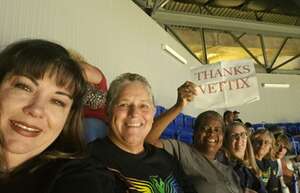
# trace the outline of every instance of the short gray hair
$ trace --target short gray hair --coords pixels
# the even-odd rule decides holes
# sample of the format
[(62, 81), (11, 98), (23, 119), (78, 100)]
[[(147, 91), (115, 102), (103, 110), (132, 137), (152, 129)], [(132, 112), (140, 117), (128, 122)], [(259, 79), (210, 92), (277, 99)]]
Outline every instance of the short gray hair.
[(151, 99), (152, 99), (153, 106), (155, 106), (153, 93), (150, 85), (146, 78), (138, 74), (134, 73), (123, 73), (114, 79), (111, 83), (108, 90), (106, 100), (107, 107), (107, 111), (109, 116), (111, 115), (112, 109), (118, 97), (121, 90), (125, 83), (128, 83), (137, 81), (144, 85), (149, 94)]

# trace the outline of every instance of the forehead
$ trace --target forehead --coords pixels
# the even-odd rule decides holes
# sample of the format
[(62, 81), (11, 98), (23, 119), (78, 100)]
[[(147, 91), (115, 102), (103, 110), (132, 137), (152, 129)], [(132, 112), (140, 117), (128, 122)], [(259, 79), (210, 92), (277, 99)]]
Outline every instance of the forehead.
[(255, 137), (255, 139), (261, 139), (270, 140), (271, 142), (272, 138), (266, 133), (260, 133), (262, 134), (257, 134)]
[(222, 127), (222, 123), (221, 120), (220, 120), (216, 118), (209, 118), (204, 122), (204, 126), (217, 127)]
[(39, 77), (35, 77), (31, 75), (27, 74), (11, 74), (7, 76), (4, 80), (4, 81), (8, 80), (9, 81), (13, 81), (21, 77), (25, 77), (31, 80), (32, 81), (39, 83), (44, 83), (48, 85), (54, 86), (58, 88), (70, 92), (68, 93), (73, 93), (74, 89), (74, 86), (71, 80), (66, 79), (68, 80), (61, 81), (57, 74), (51, 74), (50, 72), (46, 72), (43, 76)]
[(142, 83), (138, 81), (135, 81), (131, 82), (127, 81), (122, 84), (119, 92), (118, 95), (117, 99), (120, 100), (128, 98), (136, 98), (142, 100), (150, 100), (152, 103), (152, 98), (148, 88)]
[(246, 130), (243, 126), (239, 125), (234, 127), (230, 130), (233, 132), (245, 132)]

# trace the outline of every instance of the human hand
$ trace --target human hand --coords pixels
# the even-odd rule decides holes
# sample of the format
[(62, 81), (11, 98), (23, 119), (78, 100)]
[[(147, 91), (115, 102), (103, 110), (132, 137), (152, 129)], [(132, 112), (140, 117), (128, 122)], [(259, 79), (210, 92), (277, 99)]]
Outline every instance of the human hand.
[(186, 106), (188, 103), (192, 101), (197, 94), (196, 86), (193, 82), (187, 81), (185, 83), (180, 86), (177, 90), (178, 93), (176, 105), (178, 105), (182, 107)]

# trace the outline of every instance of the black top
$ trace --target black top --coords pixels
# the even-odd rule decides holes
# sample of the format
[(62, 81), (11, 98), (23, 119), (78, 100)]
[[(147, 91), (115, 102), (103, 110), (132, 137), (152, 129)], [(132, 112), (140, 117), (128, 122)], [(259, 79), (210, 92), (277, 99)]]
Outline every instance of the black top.
[(256, 176), (252, 170), (247, 167), (239, 160), (229, 160), (224, 151), (220, 151), (217, 155), (217, 159), (224, 164), (232, 166), (236, 174), (239, 176), (240, 182), (241, 187), (245, 190), (247, 188), (253, 190), (254, 190), (258, 193), (267, 193), (266, 189), (265, 189), (264, 185), (260, 179), (256, 177)]
[(238, 175), (240, 179), (240, 184), (244, 189), (247, 188), (254, 190), (259, 193), (267, 193), (267, 192), (262, 182), (257, 178), (253, 172), (242, 163), (241, 162), (237, 162), (233, 165), (234, 170)]
[(265, 185), (268, 192), (269, 193), (276, 193), (280, 191), (280, 182), (278, 177), (277, 176), (278, 170), (278, 166), (277, 162), (269, 159), (263, 159), (260, 161), (261, 160), (256, 160), (256, 162), (259, 168), (261, 169), (262, 173), (261, 179)]
[(114, 179), (112, 175), (99, 165), (94, 164), (92, 160), (85, 159), (77, 160), (65, 160), (67, 159), (52, 160), (36, 168), (37, 164), (41, 160), (32, 160), (26, 163), (22, 169), (13, 173), (5, 178), (0, 178), (0, 192), (3, 193), (113, 193)]
[(139, 154), (132, 154), (124, 151), (111, 142), (109, 138), (99, 139), (91, 143), (90, 145), (92, 157), (109, 167), (119, 177), (120, 181), (123, 181), (123, 188), (128, 190), (131, 192), (141, 192), (170, 193), (195, 192), (194, 189), (186, 179), (186, 175), (183, 171), (181, 166), (178, 161), (164, 150), (153, 146), (149, 144), (144, 145), (145, 151)]

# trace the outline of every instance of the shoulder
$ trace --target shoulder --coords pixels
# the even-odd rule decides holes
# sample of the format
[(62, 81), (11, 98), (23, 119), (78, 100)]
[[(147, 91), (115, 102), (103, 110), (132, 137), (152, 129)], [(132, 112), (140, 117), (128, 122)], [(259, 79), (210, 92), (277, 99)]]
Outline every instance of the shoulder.
[(61, 167), (58, 171), (50, 192), (56, 193), (71, 192), (79, 192), (83, 193), (88, 192), (92, 193), (101, 192), (112, 192), (114, 184), (114, 177), (107, 171), (105, 167), (91, 159), (80, 159), (76, 160), (67, 160)]
[(272, 168), (273, 169), (277, 169), (278, 168), (278, 164), (276, 160), (266, 159), (264, 159), (262, 160), (265, 165)]
[(103, 139), (99, 139), (99, 138), (95, 140), (88, 144), (88, 150), (91, 155), (95, 157), (102, 156), (104, 152), (109, 150), (112, 145), (109, 142), (108, 138), (106, 137)]
[(161, 148), (159, 148), (151, 144), (147, 143), (144, 144), (145, 152), (147, 152), (147, 156), (158, 156), (168, 158), (172, 158), (173, 160), (173, 156), (166, 151), (165, 149)]
[(207, 161), (201, 153), (195, 148), (194, 147), (183, 142), (172, 139), (170, 140), (164, 140), (163, 143), (163, 148), (172, 155), (183, 164), (184, 167), (190, 167), (191, 163), (197, 162), (202, 163), (208, 162)]
[(173, 153), (179, 152), (192, 151), (192, 147), (189, 145), (183, 142), (173, 139), (169, 139), (165, 140), (162, 140), (163, 148), (164, 149), (169, 152), (173, 155), (175, 154)]

